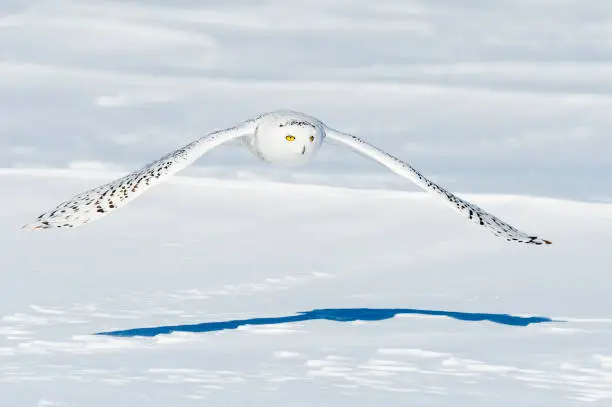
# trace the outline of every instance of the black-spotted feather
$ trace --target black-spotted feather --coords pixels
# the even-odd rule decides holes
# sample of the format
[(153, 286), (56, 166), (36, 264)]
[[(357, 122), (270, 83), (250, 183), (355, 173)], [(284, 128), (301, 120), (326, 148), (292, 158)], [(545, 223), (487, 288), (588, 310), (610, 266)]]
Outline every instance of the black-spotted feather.
[(225, 142), (242, 136), (252, 131), (252, 125), (249, 121), (240, 126), (212, 133), (203, 137), (156, 160), (147, 165), (113, 181), (83, 192), (61, 203), (51, 210), (41, 214), (34, 222), (22, 227), (28, 229), (70, 228), (76, 227), (100, 218), (132, 201), (154, 186), (164, 182), (170, 177), (191, 164), (211, 149)]
[(373, 159), (399, 175), (409, 179), (424, 190), (440, 197), (448, 204), (477, 224), (486, 228), (495, 235), (510, 241), (540, 245), (552, 243), (549, 241), (523, 232), (494, 216), (476, 205), (458, 197), (439, 185), (430, 180), (410, 165), (355, 136), (328, 129), (327, 137), (342, 144), (349, 146), (366, 156)]

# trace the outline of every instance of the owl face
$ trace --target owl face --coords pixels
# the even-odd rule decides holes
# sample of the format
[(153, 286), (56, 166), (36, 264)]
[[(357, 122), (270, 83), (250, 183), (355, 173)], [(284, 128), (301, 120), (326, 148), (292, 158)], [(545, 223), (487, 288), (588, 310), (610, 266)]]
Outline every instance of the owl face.
[(293, 167), (308, 163), (315, 157), (325, 136), (324, 126), (317, 120), (304, 115), (298, 115), (294, 113), (290, 115), (278, 114), (269, 116), (262, 119), (253, 137), (252, 148), (257, 155), (265, 161), (275, 164)]

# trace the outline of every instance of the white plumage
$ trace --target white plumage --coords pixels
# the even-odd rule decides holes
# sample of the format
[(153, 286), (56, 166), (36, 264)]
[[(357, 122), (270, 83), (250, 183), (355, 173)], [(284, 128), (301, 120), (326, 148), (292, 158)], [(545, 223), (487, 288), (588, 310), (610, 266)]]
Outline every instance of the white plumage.
[(353, 149), (385, 166), (397, 174), (410, 180), (424, 190), (437, 196), (477, 224), (486, 228), (494, 234), (507, 240), (537, 245), (550, 244), (550, 241), (523, 232), (510, 225), (475, 205), (456, 196), (432, 181), (408, 164), (357, 137), (333, 129), (313, 117), (295, 111), (275, 111), (241, 123), (236, 126), (208, 134), (197, 140), (164, 156), (157, 160), (118, 179), (79, 194), (38, 217), (34, 222), (23, 227), (30, 229), (73, 228), (100, 218), (130, 202), (154, 186), (159, 184), (197, 160), (208, 151), (230, 140), (239, 139), (259, 158), (269, 163), (289, 166), (304, 165), (313, 159), (326, 138)]

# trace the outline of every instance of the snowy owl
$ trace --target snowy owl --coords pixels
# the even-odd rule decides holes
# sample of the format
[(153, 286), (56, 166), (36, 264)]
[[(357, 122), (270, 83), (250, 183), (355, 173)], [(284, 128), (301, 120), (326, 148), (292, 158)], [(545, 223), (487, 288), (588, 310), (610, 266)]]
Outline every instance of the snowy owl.
[(53, 209), (40, 215), (37, 220), (22, 227), (28, 229), (73, 228), (100, 218), (130, 202), (154, 186), (163, 182), (198, 159), (208, 151), (230, 140), (239, 139), (255, 155), (265, 162), (287, 166), (305, 165), (314, 158), (326, 139), (351, 148), (385, 166), (397, 174), (410, 180), (424, 190), (437, 196), (459, 212), (477, 224), (486, 228), (496, 235), (509, 241), (540, 245), (552, 242), (523, 232), (508, 224), (473, 204), (456, 196), (441, 186), (431, 181), (410, 165), (357, 137), (331, 128), (319, 120), (304, 113), (286, 110), (280, 110), (261, 115), (229, 128), (212, 132), (118, 179), (83, 192), (60, 204)]

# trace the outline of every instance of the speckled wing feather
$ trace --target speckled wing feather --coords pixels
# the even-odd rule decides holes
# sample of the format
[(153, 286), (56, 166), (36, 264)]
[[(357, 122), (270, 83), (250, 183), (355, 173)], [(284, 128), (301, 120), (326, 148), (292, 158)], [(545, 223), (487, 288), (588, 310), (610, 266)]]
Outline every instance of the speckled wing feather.
[(100, 218), (129, 203), (153, 187), (165, 181), (173, 175), (193, 163), (205, 153), (215, 147), (227, 141), (252, 133), (254, 123), (249, 121), (235, 127), (211, 133), (164, 156), (155, 161), (120, 178), (92, 189), (83, 192), (60, 204), (53, 209), (42, 214), (32, 223), (25, 225), (22, 229), (73, 228)]
[(477, 224), (486, 228), (495, 235), (510, 241), (539, 245), (552, 243), (550, 241), (525, 233), (508, 224), (477, 206), (456, 196), (437, 184), (431, 181), (410, 165), (354, 136), (330, 129), (326, 133), (327, 138), (353, 148), (364, 155), (373, 159), (397, 174), (412, 181), (424, 190), (440, 197), (459, 212)]

